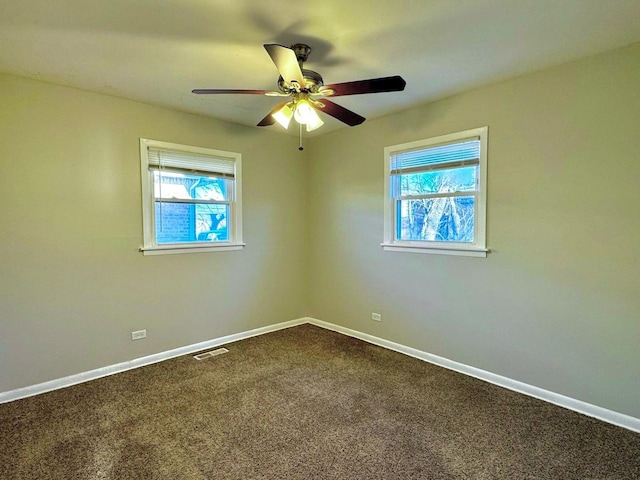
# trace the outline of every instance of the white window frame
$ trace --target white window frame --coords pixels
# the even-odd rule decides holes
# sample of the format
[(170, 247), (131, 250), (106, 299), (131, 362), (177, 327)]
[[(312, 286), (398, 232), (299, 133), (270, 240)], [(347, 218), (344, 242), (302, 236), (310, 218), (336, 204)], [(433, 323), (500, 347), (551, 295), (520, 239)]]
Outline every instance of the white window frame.
[[(140, 138), (141, 175), (143, 227), (143, 234), (144, 246), (139, 249), (145, 255), (155, 255), (240, 250), (246, 245), (243, 241), (242, 234), (242, 169), (241, 154), (237, 153)], [(155, 214), (154, 179), (150, 167), (149, 148), (208, 156), (214, 159), (222, 159), (234, 161), (234, 169), (233, 196), (229, 203), (230, 221), (229, 240), (217, 242), (197, 242), (166, 244), (157, 244), (155, 234)]]
[[(488, 126), (422, 140), (385, 147), (384, 152), (384, 193), (385, 197), (384, 216), (384, 240), (381, 245), (385, 251), (467, 256), (486, 257), (488, 250), (486, 244), (486, 208), (487, 186), (487, 152)], [(440, 145), (462, 142), (471, 139), (480, 139), (480, 151), (478, 181), (478, 186), (474, 204), (474, 243), (461, 243), (423, 240), (415, 241), (400, 240), (396, 238), (396, 201), (399, 199), (392, 196), (392, 184), (391, 165), (393, 156), (407, 151), (423, 149)]]

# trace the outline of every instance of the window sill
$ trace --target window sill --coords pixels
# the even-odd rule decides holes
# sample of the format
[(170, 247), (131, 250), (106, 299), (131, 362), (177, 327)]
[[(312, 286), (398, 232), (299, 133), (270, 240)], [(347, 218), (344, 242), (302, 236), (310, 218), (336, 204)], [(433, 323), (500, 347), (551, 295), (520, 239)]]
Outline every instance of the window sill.
[(489, 250), (475, 247), (459, 247), (431, 246), (409, 245), (390, 243), (382, 243), (383, 250), (395, 252), (416, 253), (443, 255), (465, 256), (486, 258)]
[(234, 244), (228, 243), (229, 244), (213, 245), (208, 244), (204, 245), (200, 244), (196, 245), (166, 245), (150, 247), (142, 247), (138, 250), (146, 256), (149, 255), (184, 254), (193, 253), (200, 253), (222, 251), (228, 251), (241, 250), (247, 245), (244, 243), (238, 243)]

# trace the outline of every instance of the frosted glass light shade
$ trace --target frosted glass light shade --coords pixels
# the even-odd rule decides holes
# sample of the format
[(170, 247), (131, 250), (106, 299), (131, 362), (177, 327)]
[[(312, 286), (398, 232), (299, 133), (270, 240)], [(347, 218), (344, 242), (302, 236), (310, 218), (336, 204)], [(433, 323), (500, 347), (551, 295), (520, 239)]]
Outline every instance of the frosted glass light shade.
[(295, 110), (294, 115), (295, 120), (299, 123), (305, 125), (312, 121), (314, 116), (318, 117), (314, 109), (311, 105), (307, 100), (302, 99), (297, 102)]
[(314, 110), (314, 118), (313, 120), (306, 124), (306, 131), (309, 132), (321, 127), (324, 123)]
[(284, 128), (287, 129), (292, 118), (294, 113), (291, 109), (288, 104), (285, 105), (271, 116)]

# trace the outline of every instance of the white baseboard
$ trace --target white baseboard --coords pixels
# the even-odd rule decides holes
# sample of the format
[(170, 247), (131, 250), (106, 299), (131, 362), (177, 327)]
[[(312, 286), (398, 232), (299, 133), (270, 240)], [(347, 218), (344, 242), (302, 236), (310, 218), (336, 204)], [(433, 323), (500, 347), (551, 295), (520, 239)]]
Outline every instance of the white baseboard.
[(636, 432), (640, 432), (640, 419), (613, 411), (540, 388), (438, 356), (367, 334), (313, 318), (307, 317), (308, 323), (343, 334), (395, 351), (402, 353), (439, 366), (512, 390), (577, 412)]
[(218, 338), (190, 345), (112, 365), (22, 388), (0, 393), (0, 404), (40, 394), (122, 372), (188, 354), (271, 332), (307, 323), (307, 317), (280, 323)]
[(640, 433), (640, 419), (613, 411), (540, 388), (422, 351), (351, 329), (309, 317), (297, 319), (222, 337), (186, 346), (89, 371), (34, 385), (0, 393), (0, 404), (63, 388), (158, 362), (252, 337), (307, 323), (346, 335), (464, 374), (577, 412)]

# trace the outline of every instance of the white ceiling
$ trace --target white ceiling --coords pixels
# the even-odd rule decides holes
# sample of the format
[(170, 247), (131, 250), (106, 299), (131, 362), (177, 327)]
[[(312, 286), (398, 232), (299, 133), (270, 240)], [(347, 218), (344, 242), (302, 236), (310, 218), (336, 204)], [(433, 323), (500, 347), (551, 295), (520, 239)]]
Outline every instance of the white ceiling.
[[(327, 84), (400, 74), (408, 82), (405, 91), (335, 98), (335, 102), (370, 119), (479, 86), (635, 42), (640, 41), (640, 0), (324, 0), (316, 2), (290, 2), (241, 0), (0, 0), (0, 71), (174, 108), (253, 126), (281, 100), (270, 97), (242, 95), (197, 96), (190, 92), (195, 88), (276, 89), (277, 71), (262, 45), (266, 43), (307, 43), (313, 50), (305, 67), (320, 72)], [(316, 133), (323, 134), (344, 125), (324, 115), (325, 126)], [(280, 126), (265, 127), (278, 132)]]

